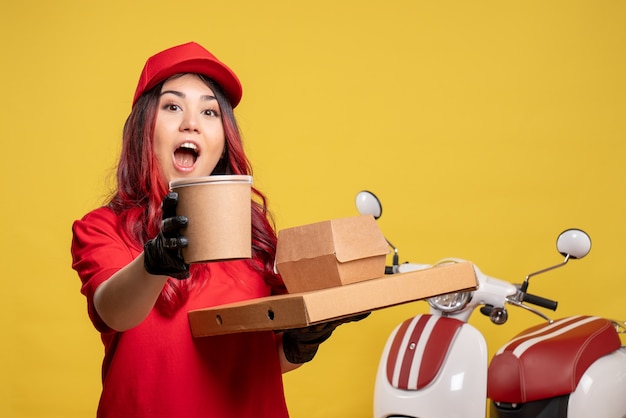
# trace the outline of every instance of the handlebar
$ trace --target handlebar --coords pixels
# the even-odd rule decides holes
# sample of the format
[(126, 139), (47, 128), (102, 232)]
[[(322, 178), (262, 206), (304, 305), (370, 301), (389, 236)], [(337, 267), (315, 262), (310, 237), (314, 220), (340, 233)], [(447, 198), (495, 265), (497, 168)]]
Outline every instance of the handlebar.
[(555, 311), (559, 302), (545, 298), (527, 293), (524, 293), (522, 300), (529, 303), (548, 309)]

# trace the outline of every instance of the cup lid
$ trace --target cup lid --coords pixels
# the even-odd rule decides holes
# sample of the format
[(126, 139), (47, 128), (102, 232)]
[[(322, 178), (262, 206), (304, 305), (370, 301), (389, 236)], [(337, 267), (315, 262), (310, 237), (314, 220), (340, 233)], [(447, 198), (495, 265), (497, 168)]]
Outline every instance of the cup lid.
[(252, 184), (252, 176), (246, 175), (214, 175), (210, 176), (192, 177), (170, 181), (169, 185), (170, 189), (189, 186), (208, 184), (227, 183), (245, 183)]

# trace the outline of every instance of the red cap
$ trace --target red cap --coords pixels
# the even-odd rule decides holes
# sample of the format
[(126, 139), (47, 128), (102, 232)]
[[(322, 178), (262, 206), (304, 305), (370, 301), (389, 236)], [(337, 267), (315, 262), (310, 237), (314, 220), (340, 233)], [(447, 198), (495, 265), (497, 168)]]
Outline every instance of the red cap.
[(229, 100), (233, 108), (240, 102), (242, 94), (242, 86), (234, 72), (203, 47), (195, 42), (191, 42), (167, 49), (154, 55), (147, 60), (140, 77), (133, 100), (133, 105), (142, 94), (164, 80), (176, 74), (183, 73), (195, 73), (205, 75), (217, 83), (222, 89)]

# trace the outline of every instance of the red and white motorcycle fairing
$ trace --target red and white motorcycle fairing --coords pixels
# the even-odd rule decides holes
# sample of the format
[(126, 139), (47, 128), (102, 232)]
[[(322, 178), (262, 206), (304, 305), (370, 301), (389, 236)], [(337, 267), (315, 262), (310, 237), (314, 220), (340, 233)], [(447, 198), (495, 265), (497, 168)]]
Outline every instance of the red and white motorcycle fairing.
[(484, 338), (476, 328), (457, 319), (426, 314), (407, 319), (393, 331), (386, 344), (377, 373), (374, 402), (374, 418), (395, 416), (418, 417), (439, 417), (456, 418), (485, 417), (486, 398), (487, 362), (488, 357), (487, 346)]

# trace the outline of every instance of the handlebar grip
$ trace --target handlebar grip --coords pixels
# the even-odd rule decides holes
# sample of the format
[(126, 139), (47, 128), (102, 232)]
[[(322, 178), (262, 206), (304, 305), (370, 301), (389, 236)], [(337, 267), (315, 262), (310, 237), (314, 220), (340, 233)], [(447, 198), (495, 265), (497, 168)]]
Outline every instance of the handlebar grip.
[(523, 300), (525, 302), (546, 308), (555, 311), (557, 308), (558, 302), (556, 301), (545, 298), (527, 293), (524, 293)]

